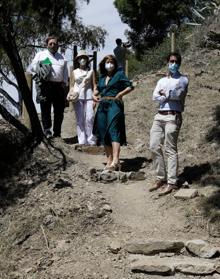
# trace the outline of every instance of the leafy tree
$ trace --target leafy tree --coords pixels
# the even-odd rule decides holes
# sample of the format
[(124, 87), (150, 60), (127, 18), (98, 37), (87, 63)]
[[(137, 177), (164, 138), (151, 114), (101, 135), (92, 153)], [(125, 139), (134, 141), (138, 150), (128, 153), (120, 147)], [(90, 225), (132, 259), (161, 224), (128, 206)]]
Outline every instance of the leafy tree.
[(184, 21), (201, 22), (208, 15), (212, 12), (215, 7), (218, 0), (215, 1), (205, 0), (198, 1), (194, 0), (183, 0), (179, 1), (175, 0), (166, 0), (168, 1), (160, 0), (115, 0), (114, 4), (118, 11), (121, 18), (124, 23), (128, 24), (131, 30), (127, 32), (127, 35), (134, 48), (140, 53), (144, 51), (144, 49), (152, 47), (156, 45), (162, 41), (172, 23), (179, 25)]
[[(0, 85), (5, 81), (11, 83), (14, 87), (18, 89), (19, 96), (19, 102), (14, 101), (9, 93), (5, 91), (2, 86), (0, 88), (0, 93), (10, 101), (13, 105), (19, 109), (20, 101), (22, 97), (30, 117), (32, 135), (37, 142), (41, 141), (43, 134), (36, 110), (25, 78), (24, 70), (33, 57), (35, 51), (35, 47), (42, 47), (47, 35), (52, 33), (58, 35), (61, 40), (62, 44), (67, 46), (76, 43), (84, 47), (88, 46), (97, 48), (104, 45), (106, 31), (98, 27), (91, 26), (87, 27), (82, 24), (81, 20), (77, 16), (77, 11), (80, 7), (80, 3), (74, 0), (64, 0), (60, 1), (48, 0), (1, 0), (0, 5), (0, 54), (2, 54), (0, 60)], [(16, 78), (16, 83), (9, 79), (12, 75)], [(80, 0), (85, 2), (89, 3), (89, 0)], [(0, 113), (5, 110), (1, 109)]]

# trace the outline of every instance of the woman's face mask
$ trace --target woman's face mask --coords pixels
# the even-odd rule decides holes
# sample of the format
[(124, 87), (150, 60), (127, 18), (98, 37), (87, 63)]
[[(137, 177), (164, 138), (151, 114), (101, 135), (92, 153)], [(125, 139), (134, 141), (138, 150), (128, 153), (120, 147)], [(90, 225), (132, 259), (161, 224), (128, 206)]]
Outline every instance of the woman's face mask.
[(88, 61), (84, 58), (82, 58), (79, 60), (79, 63), (81, 66), (85, 66), (87, 62)]
[(113, 70), (115, 67), (115, 65), (111, 62), (106, 62), (105, 64), (105, 68), (108, 72)]

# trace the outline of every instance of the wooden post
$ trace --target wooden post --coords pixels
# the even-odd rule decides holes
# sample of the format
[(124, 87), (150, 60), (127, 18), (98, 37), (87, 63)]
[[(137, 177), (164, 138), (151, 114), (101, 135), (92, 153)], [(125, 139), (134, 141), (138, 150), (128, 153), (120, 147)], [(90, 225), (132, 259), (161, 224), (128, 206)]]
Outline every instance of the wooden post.
[[(23, 101), (22, 106), (22, 120), (24, 125), (29, 129), (31, 129), (31, 124), (28, 112), (27, 111), (26, 107)], [(28, 73), (25, 73), (26, 81), (27, 79), (28, 86), (30, 90), (32, 96), (32, 74)]]
[(97, 68), (97, 51), (94, 51), (93, 54), (93, 69), (96, 74)]
[(70, 66), (69, 69), (70, 76), (69, 77), (69, 88), (72, 84), (72, 81), (73, 77), (72, 72), (74, 68), (72, 67), (74, 66)]
[(176, 37), (175, 39), (177, 28), (178, 30), (178, 25), (174, 23), (172, 24), (171, 24), (169, 29), (171, 40), (171, 52), (175, 52), (176, 48), (175, 41)]
[[(74, 69), (74, 66), (70, 65), (72, 66), (69, 66), (69, 87), (68, 91), (69, 91), (72, 85), (73, 79), (73, 73), (72, 73)], [(74, 107), (72, 102), (69, 102), (67, 101), (66, 107), (69, 107), (69, 111), (72, 112), (74, 111)], [(72, 131), (73, 133), (74, 135), (74, 131)]]
[(171, 32), (171, 52), (175, 52), (175, 32)]
[(128, 60), (126, 58), (125, 63), (125, 73), (128, 78)]
[(74, 45), (73, 54), (73, 69), (76, 69), (75, 57), (77, 56), (77, 47), (78, 46)]

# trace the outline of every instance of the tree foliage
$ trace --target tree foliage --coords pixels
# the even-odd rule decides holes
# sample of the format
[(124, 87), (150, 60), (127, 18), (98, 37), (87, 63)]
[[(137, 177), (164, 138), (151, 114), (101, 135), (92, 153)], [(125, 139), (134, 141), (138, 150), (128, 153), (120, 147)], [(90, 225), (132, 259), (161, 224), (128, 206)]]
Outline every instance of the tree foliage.
[(198, 1), (196, 0), (166, 0), (168, 1), (160, 0), (115, 0), (114, 4), (117, 9), (122, 20), (125, 23), (130, 27), (130, 31), (128, 31), (127, 35), (133, 46), (138, 52), (142, 52), (146, 48), (152, 47), (161, 42), (165, 36), (171, 24), (174, 23), (179, 26), (183, 21), (201, 22), (208, 15), (210, 15), (217, 5), (217, 1), (203, 0)]
[[(45, 39), (48, 34), (54, 34), (58, 36), (62, 44), (66, 46), (76, 44), (85, 47), (89, 46), (95, 48), (104, 46), (106, 31), (99, 27), (92, 26), (88, 27), (83, 25), (80, 18), (77, 17), (77, 12), (80, 7), (81, 2), (90, 2), (87, 0), (78, 1), (74, 0), (64, 0), (60, 1), (54, 0), (1, 0), (0, 5), (0, 68), (0, 94), (4, 96), (16, 106), (16, 102), (10, 100), (11, 95), (2, 88), (3, 80), (12, 84), (18, 89), (19, 95), (23, 99), (30, 117), (31, 124), (34, 137), (42, 138), (42, 131), (37, 114), (24, 74), (24, 70), (32, 59), (37, 46), (40, 47), (44, 46)], [(16, 83), (9, 80), (10, 74), (16, 78)]]

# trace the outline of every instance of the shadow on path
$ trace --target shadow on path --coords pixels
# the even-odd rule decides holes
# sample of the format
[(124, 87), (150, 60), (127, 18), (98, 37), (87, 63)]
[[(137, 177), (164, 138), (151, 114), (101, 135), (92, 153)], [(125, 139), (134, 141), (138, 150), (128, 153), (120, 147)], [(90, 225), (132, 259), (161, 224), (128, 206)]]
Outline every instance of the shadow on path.
[(66, 144), (70, 144), (70, 145), (78, 143), (78, 139), (76, 135), (75, 137), (65, 138), (63, 138), (63, 139)]
[(183, 171), (179, 176), (180, 179), (186, 181), (190, 184), (191, 184), (196, 181), (200, 181), (202, 177), (203, 176), (208, 173), (209, 173), (211, 169), (211, 165), (208, 163), (204, 163), (200, 165), (190, 166), (191, 167), (186, 166)]
[(127, 159), (123, 159), (122, 166), (122, 171), (126, 172), (133, 171), (138, 171), (143, 168), (143, 164), (145, 163), (148, 164), (152, 162), (152, 160), (150, 159), (145, 158), (147, 157), (134, 157), (136, 158)]

